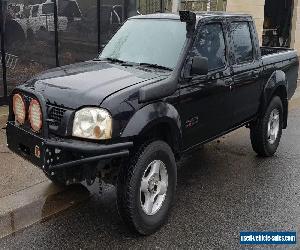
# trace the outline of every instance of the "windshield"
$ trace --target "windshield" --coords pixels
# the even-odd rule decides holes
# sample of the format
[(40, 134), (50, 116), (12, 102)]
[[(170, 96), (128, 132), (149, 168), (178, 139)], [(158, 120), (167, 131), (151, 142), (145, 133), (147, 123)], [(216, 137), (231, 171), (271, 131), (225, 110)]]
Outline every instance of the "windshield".
[(126, 22), (114, 36), (106, 46), (100, 55), (100, 59), (106, 59), (106, 58), (119, 60), (133, 63), (152, 64), (174, 69), (177, 63), (180, 53), (183, 48), (186, 37), (186, 25), (178, 20), (138, 19), (131, 19)]

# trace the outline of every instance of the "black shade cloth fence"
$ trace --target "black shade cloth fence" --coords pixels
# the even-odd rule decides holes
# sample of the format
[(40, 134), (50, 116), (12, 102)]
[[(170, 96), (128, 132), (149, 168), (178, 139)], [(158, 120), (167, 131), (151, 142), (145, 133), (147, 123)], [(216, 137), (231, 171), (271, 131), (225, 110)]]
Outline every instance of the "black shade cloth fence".
[[(0, 32), (1, 50), (0, 57), (1, 61), (0, 70), (0, 105), (7, 103), (9, 94), (16, 85), (26, 81), (35, 75), (45, 70), (55, 67), (88, 60), (95, 58), (110, 38), (128, 17), (137, 14), (138, 4), (137, 0), (21, 0), (0, 0)], [(156, 8), (147, 8), (153, 12), (164, 11), (165, 0), (158, 0), (155, 4)], [(148, 0), (148, 4), (152, 4)]]

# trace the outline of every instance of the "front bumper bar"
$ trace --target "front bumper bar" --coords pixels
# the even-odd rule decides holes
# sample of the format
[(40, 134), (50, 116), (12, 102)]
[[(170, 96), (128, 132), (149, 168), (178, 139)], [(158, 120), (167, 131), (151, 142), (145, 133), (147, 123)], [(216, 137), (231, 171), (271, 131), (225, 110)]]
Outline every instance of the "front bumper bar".
[(112, 144), (101, 144), (69, 139), (45, 139), (38, 136), (32, 132), (25, 130), (18, 126), (13, 122), (7, 122), (7, 142), (9, 149), (31, 162), (37, 166), (48, 172), (60, 169), (72, 167), (100, 161), (100, 160), (104, 160), (116, 158), (125, 157), (129, 155), (129, 149), (133, 146), (133, 142), (127, 142)]

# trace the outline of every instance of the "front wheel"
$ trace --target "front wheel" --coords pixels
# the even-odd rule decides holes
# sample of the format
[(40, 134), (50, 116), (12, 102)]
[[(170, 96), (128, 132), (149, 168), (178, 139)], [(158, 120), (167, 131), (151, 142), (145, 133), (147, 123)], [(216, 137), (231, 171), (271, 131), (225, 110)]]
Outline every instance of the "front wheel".
[(67, 186), (66, 182), (61, 178), (59, 176), (55, 176), (47, 173), (45, 173), (45, 176), (53, 183), (58, 186), (63, 187)]
[(142, 147), (131, 160), (129, 164), (120, 170), (117, 187), (117, 202), (119, 213), (129, 228), (138, 233), (144, 235), (148, 235), (153, 233), (161, 227), (165, 221), (169, 213), (175, 194), (177, 179), (177, 173), (174, 155), (169, 145), (162, 141), (155, 141)]
[(283, 114), (283, 107), (281, 99), (276, 95), (271, 101), (263, 117), (256, 121), (250, 128), (250, 134), (252, 146), (254, 150), (259, 156), (268, 157), (274, 155), (279, 145), (282, 134)]

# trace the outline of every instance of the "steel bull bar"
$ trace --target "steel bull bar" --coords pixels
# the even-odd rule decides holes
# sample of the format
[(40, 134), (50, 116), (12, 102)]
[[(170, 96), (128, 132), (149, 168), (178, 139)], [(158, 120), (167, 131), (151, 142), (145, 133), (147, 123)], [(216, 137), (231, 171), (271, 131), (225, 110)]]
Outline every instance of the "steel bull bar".
[(133, 142), (127, 142), (108, 145), (86, 145), (83, 143), (73, 141), (72, 143), (47, 141), (45, 143), (45, 147), (51, 147), (58, 148), (64, 151), (64, 150), (74, 152), (92, 154), (102, 154), (98, 155), (80, 159), (59, 164), (49, 166), (49, 171), (54, 170), (76, 166), (85, 164), (102, 160), (120, 157), (129, 156), (129, 148), (133, 146)]
[[(51, 171), (82, 165), (89, 163), (115, 158), (129, 156), (129, 148), (133, 147), (133, 142), (126, 142), (107, 144), (101, 144), (94, 142), (90, 142), (73, 139), (57, 138), (49, 138), (49, 133), (47, 121), (46, 104), (44, 97), (40, 94), (23, 88), (16, 88), (12, 94), (19, 92), (32, 96), (38, 99), (41, 104), (42, 112), (43, 125), (41, 133), (37, 134), (31, 131), (26, 130), (14, 123), (14, 117), (11, 104), (6, 130), (7, 130), (7, 143), (9, 148), (16, 153), (46, 171)], [(78, 156), (72, 158), (68, 157), (70, 153), (78, 154)]]

